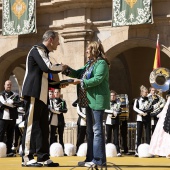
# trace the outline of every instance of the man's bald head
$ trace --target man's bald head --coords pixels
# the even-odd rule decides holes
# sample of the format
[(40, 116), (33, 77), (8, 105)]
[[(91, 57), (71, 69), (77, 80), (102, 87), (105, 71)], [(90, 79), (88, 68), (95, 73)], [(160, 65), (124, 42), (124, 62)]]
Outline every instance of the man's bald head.
[(8, 80), (5, 82), (4, 89), (5, 87), (5, 91), (10, 92), (11, 91), (12, 83), (10, 80)]

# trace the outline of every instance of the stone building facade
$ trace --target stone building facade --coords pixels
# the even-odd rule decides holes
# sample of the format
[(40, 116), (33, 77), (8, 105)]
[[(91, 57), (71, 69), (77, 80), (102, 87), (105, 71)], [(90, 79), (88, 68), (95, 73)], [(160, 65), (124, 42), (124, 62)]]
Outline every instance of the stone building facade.
[[(21, 89), (25, 68), (25, 62), (27, 54), (32, 45), (40, 43), (42, 35), (47, 29), (52, 29), (60, 33), (60, 45), (57, 51), (51, 53), (51, 58), (52, 62), (55, 62), (53, 58), (58, 62), (64, 63), (76, 69), (84, 65), (86, 58), (85, 54), (86, 50), (86, 44), (90, 41), (99, 39), (105, 48), (106, 54), (111, 63), (110, 74), (110, 89), (114, 89), (119, 94), (128, 94), (130, 103), (130, 121), (135, 121), (135, 113), (133, 113), (132, 108), (133, 99), (141, 94), (140, 93), (139, 88), (142, 84), (148, 87), (150, 86), (149, 79), (149, 75), (153, 68), (153, 63), (155, 52), (157, 34), (160, 34), (161, 54), (161, 64), (163, 67), (170, 68), (170, 4), (170, 0), (153, 0), (152, 4), (153, 8), (153, 15), (154, 23), (133, 26), (117, 27), (111, 27), (112, 15), (112, 0), (36, 0), (37, 6), (36, 12), (37, 16), (37, 33), (35, 34), (12, 36), (1, 36), (2, 24), (0, 21), (0, 88), (2, 91), (4, 83), (11, 75), (15, 75), (17, 82), (19, 92)], [(76, 87), (71, 84), (68, 88), (62, 89), (63, 97), (67, 102), (69, 111), (66, 115), (66, 121), (76, 121), (77, 117), (76, 110), (72, 107), (72, 103), (76, 98)], [(55, 79), (67, 79), (62, 75), (60, 74), (55, 76)], [(0, 0), (0, 17), (2, 21), (2, 1)]]

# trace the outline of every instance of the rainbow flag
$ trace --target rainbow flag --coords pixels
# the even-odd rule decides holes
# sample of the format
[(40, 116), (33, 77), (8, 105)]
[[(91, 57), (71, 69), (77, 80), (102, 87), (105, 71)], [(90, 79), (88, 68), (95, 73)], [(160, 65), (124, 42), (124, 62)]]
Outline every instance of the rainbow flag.
[(153, 70), (157, 68), (161, 67), (160, 58), (160, 51), (159, 38), (159, 33), (157, 37), (156, 49), (154, 61)]

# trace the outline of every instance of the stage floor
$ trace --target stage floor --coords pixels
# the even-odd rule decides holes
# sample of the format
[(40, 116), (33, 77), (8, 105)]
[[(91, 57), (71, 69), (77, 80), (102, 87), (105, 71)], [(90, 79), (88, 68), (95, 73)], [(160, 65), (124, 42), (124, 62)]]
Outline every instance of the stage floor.
[[(112, 158), (107, 158), (108, 165), (107, 169), (110, 170), (118, 169), (123, 170), (165, 170), (170, 169), (170, 159), (164, 158), (165, 157), (146, 158), (142, 158), (134, 157), (133, 155), (129, 155), (129, 156), (116, 157)], [(25, 170), (30, 169), (32, 170), (37, 169), (50, 170), (57, 170), (55, 169), (64, 170), (72, 170), (70, 169), (79, 170), (86, 170), (90, 168), (84, 167), (77, 167), (77, 163), (80, 161), (82, 161), (86, 159), (83, 157), (72, 156), (56, 157), (51, 157), (51, 158), (54, 162), (58, 162), (60, 165), (60, 166), (56, 168), (48, 167), (33, 168), (25, 167), (21, 167), (21, 157), (17, 156), (18, 157), (6, 158), (0, 158), (0, 170)], [(104, 167), (103, 170), (105, 169)]]

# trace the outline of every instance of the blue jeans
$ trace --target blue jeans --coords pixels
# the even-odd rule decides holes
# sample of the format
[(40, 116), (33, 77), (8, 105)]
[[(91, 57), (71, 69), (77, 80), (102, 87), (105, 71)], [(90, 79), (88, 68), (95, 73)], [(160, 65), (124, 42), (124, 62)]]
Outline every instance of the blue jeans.
[(103, 127), (103, 120), (104, 110), (92, 110), (91, 108), (87, 108), (86, 116), (87, 122), (87, 153), (85, 162), (91, 162), (91, 161), (98, 165), (106, 165), (106, 160), (105, 145), (105, 141)]

